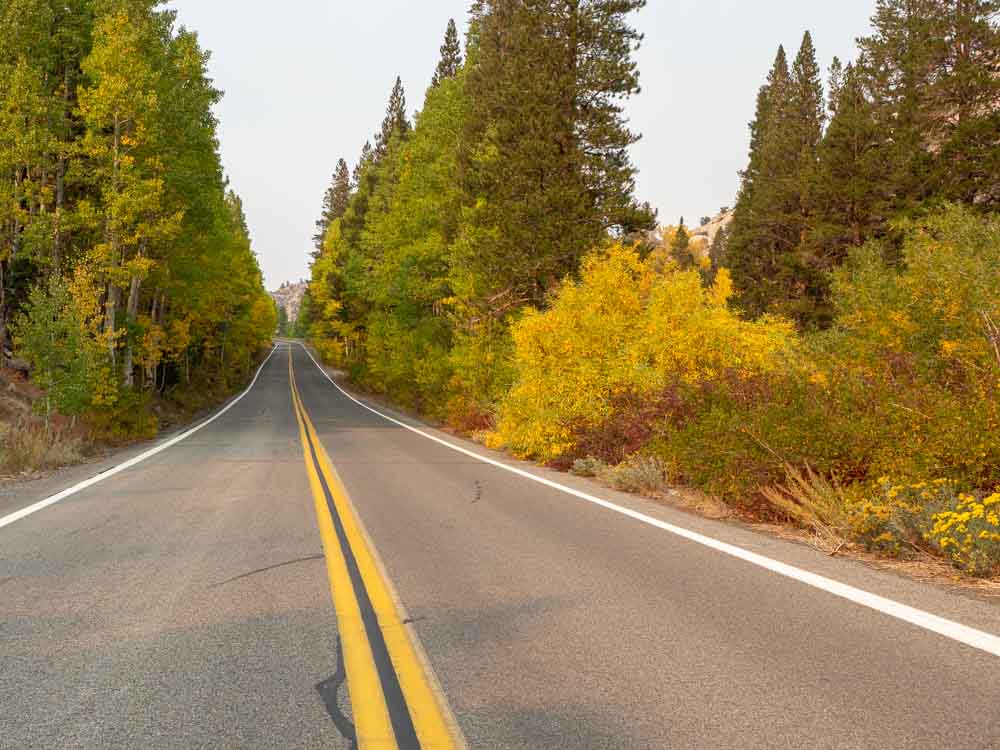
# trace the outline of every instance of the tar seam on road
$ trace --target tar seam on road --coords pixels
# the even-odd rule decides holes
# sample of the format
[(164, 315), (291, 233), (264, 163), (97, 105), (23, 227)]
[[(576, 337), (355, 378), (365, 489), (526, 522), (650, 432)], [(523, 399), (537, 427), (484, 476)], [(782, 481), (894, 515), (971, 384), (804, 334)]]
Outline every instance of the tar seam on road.
[(920, 628), (995, 656), (1000, 656), (1000, 636), (985, 632), (818, 574), (662, 520), (493, 459), (452, 443), (385, 414), (359, 400), (334, 381), (304, 345), (299, 344), (322, 374), (342, 395), (368, 411), (394, 424), (451, 450), (627, 517), (791, 579)]
[(304, 562), (324, 559), (324, 555), (321, 553), (311, 555), (302, 557), (263, 567), (241, 574), (232, 577), (210, 585), (209, 588), (214, 588), (259, 574), (287, 566)]

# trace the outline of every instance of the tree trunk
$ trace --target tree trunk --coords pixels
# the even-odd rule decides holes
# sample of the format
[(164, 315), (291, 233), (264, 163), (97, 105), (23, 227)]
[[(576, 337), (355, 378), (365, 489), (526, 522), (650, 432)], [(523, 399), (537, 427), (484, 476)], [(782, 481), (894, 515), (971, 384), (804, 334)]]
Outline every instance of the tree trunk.
[(0, 260), (0, 367), (6, 366), (7, 318), (6, 287), (6, 270), (7, 262)]
[[(109, 349), (113, 368), (116, 363), (116, 343), (115, 339), (117, 310), (120, 303), (121, 291), (112, 279), (108, 281), (107, 290), (105, 325), (105, 332), (109, 338)], [(121, 128), (120, 121), (116, 115), (114, 125), (113, 155), (112, 162), (112, 196), (117, 196), (119, 187)], [(113, 226), (113, 216), (108, 215), (106, 229), (111, 249), (111, 255), (110, 264), (113, 270), (120, 265), (120, 251), (118, 235)]]
[[(60, 270), (63, 244), (62, 215), (65, 202), (65, 177), (67, 166), (67, 159), (64, 152), (61, 148), (57, 159), (56, 176), (55, 221), (52, 266), (53, 273), (59, 274)], [(70, 67), (67, 63), (64, 67), (63, 84), (63, 126), (65, 126), (72, 108), (70, 89)]]
[[(139, 300), (139, 294), (141, 286), (141, 279), (137, 276), (133, 276), (131, 280), (128, 301), (127, 299), (126, 312), (127, 320), (130, 327), (135, 324), (137, 319)], [(130, 388), (134, 386), (133, 345), (130, 339), (127, 343), (124, 361), (124, 384)]]

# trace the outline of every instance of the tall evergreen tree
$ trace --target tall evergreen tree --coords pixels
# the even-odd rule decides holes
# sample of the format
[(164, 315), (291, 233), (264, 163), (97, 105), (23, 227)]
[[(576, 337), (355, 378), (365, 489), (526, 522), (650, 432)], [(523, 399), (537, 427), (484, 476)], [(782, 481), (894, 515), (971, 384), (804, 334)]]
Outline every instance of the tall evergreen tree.
[(844, 82), (844, 76), (845, 72), (844, 67), (839, 57), (834, 56), (828, 73), (827, 92), (827, 114), (831, 119), (836, 112), (840, 95)]
[(758, 92), (755, 116), (750, 125), (750, 145), (748, 165), (741, 173), (741, 182), (729, 239), (727, 254), (740, 305), (751, 315), (761, 314), (782, 294), (778, 278), (781, 268), (780, 255), (795, 246), (798, 237), (788, 237), (781, 219), (783, 212), (781, 196), (788, 186), (794, 155), (781, 148), (788, 118), (787, 112), (791, 83), (787, 60), (783, 46), (779, 46), (774, 62), (765, 83)]
[(401, 78), (397, 77), (390, 95), (385, 115), (379, 132), (376, 136), (374, 152), (375, 161), (380, 161), (386, 156), (391, 142), (394, 136), (405, 137), (411, 127), (406, 114), (406, 104), (405, 93)]
[(331, 184), (324, 196), (321, 218), (316, 221), (316, 232), (313, 237), (314, 245), (317, 253), (322, 251), (323, 241), (327, 230), (332, 221), (341, 218), (347, 210), (352, 191), (351, 175), (346, 161), (341, 158), (332, 177)]
[(458, 266), (469, 270), (473, 296), (489, 298), (488, 307), (495, 315), (525, 302), (541, 302), (547, 288), (576, 267), (581, 255), (608, 232), (623, 233), (652, 224), (652, 217), (635, 203), (633, 194), (635, 170), (626, 151), (638, 138), (627, 129), (622, 113), (622, 100), (638, 90), (638, 76), (632, 53), (642, 37), (628, 25), (628, 14), (644, 6), (644, 0), (589, 0), (531, 3), (520, 0), (485, 0), (473, 9), (472, 26), (476, 31), (475, 63), (468, 78), (470, 109), (462, 173), (473, 220), (456, 248)]
[(729, 255), (740, 303), (751, 316), (774, 311), (791, 316), (805, 326), (825, 323), (822, 309), (827, 292), (824, 269), (811, 250), (810, 235), (816, 212), (817, 153), (823, 130), (825, 100), (811, 36), (807, 31), (790, 71), (780, 48), (769, 78), (758, 99), (758, 114), (752, 126), (750, 162), (738, 202)]
[(362, 148), (359, 158), (351, 174), (351, 183), (354, 189), (360, 185), (362, 173), (369, 167), (374, 157), (374, 153), (370, 141), (366, 141)]
[(825, 102), (820, 72), (810, 32), (806, 31), (791, 71), (790, 114), (789, 124), (793, 131), (797, 153), (798, 192), (800, 217), (799, 224), (800, 242), (805, 242), (814, 205), (813, 197), (816, 174), (817, 149), (822, 137), (825, 118)]
[(934, 72), (932, 85), (924, 93), (930, 116), (930, 130), (925, 133), (925, 139), (934, 156), (930, 177), (932, 189), (944, 198), (1000, 209), (1000, 22), (1000, 0), (948, 0), (937, 4), (934, 22), (932, 61)]
[(835, 98), (831, 97), (831, 119), (819, 151), (819, 164), (817, 188), (817, 216), (814, 223), (813, 248), (825, 268), (831, 269), (842, 261), (851, 245), (857, 246), (876, 234), (889, 217), (891, 206), (890, 186), (885, 179), (890, 166), (884, 162), (886, 151), (881, 147), (885, 136), (878, 123), (871, 103), (867, 97), (861, 72), (851, 63), (844, 68)]
[(456, 76), (462, 65), (461, 47), (456, 26), (454, 19), (449, 19), (443, 44), (440, 48), (440, 59), (432, 79), (431, 86), (437, 86), (444, 80)]
[(924, 146), (924, 134), (929, 127), (924, 91), (930, 88), (933, 74), (932, 51), (934, 45), (932, 17), (938, 13), (939, 0), (877, 0), (875, 13), (871, 19), (874, 34), (858, 40), (866, 85), (871, 92), (873, 112), (879, 129), (887, 136), (878, 144), (885, 152), (884, 160), (888, 168), (884, 178), (891, 192), (896, 195), (899, 209), (906, 210), (928, 195), (929, 154)]

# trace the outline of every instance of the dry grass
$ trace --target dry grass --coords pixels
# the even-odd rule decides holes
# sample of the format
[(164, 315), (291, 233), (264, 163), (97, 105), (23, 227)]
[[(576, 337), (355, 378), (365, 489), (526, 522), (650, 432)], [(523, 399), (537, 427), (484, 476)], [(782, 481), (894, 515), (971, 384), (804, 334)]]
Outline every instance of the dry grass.
[(66, 427), (49, 425), (37, 419), (23, 418), (11, 425), (0, 425), (0, 473), (7, 475), (16, 475), (28, 472), (57, 468), (82, 461), (84, 457), (84, 442)]
[(786, 462), (784, 466), (786, 474), (786, 484), (762, 489), (762, 494), (775, 507), (814, 533), (815, 546), (831, 554), (835, 554), (850, 540), (851, 528), (847, 508), (850, 500), (838, 482), (825, 479), (807, 466), (803, 471)]

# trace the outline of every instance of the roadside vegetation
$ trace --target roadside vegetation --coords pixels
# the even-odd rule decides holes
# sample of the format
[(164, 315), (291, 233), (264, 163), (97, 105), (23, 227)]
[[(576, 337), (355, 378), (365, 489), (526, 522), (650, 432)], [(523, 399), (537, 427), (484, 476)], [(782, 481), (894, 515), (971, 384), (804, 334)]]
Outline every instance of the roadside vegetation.
[(464, 48), (450, 22), (435, 77), (414, 123), (408, 122), (398, 79), (374, 145), (366, 144), (353, 171), (340, 160), (317, 227), (315, 263), (296, 329), (359, 384), (499, 447), (637, 492), (658, 493), (672, 483), (700, 488), (746, 514), (803, 525), (831, 552), (851, 543), (899, 556), (932, 554), (980, 577), (1000, 574), (1000, 111), (998, 3), (877, 0), (870, 36), (860, 40), (855, 61), (833, 60), (825, 87), (809, 33), (791, 63), (781, 48), (761, 89), (736, 206), (712, 237), (698, 236), (681, 222), (654, 233), (654, 214), (633, 196), (635, 172), (626, 150), (636, 138), (623, 121), (621, 104), (639, 88), (629, 16), (645, 3), (596, 0), (575, 4), (489, 0), (474, 4)]
[(34, 402), (34, 413), (6, 426), (0, 457), (8, 472), (68, 462), (78, 454), (77, 444), (152, 435), (158, 429), (159, 414), (189, 412), (211, 404), (243, 382), (278, 323), (250, 243), (240, 200), (229, 188), (221, 169), (212, 107), (220, 96), (206, 76), (207, 57), (191, 31), (175, 26), (174, 15), (152, 0), (13, 0), (0, 6), (0, 261), (0, 364), (8, 375), (27, 372), (42, 392)]

